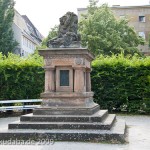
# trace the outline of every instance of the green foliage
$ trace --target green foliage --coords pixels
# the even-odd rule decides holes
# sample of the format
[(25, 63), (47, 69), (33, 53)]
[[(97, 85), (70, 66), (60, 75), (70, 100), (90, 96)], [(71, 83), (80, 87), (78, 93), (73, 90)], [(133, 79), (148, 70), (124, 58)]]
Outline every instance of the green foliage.
[(128, 26), (128, 21), (126, 20), (121, 19), (116, 19), (113, 13), (107, 5), (105, 4), (101, 6), (100, 7), (96, 6), (97, 1), (93, 0), (91, 0), (87, 15), (84, 15), (81, 20), (79, 24), (79, 29), (81, 34), (81, 38), (83, 46), (88, 46), (89, 49), (96, 55), (102, 54), (107, 55), (118, 54), (122, 53), (126, 54), (130, 54), (139, 53), (139, 51), (137, 47), (139, 44), (144, 44), (144, 40), (136, 34), (136, 33), (133, 28)]
[(16, 41), (14, 41), (13, 37), (13, 33), (12, 26), (14, 15), (14, 0), (0, 0), (0, 52), (1, 52), (5, 55), (7, 55), (8, 52), (12, 52), (17, 45), (18, 45)]
[(88, 13), (90, 14), (94, 14), (95, 10), (97, 10), (98, 6), (97, 8), (97, 2), (98, 4), (99, 0), (89, 0)]
[(51, 27), (51, 31), (50, 29), (48, 36), (42, 41), (42, 48), (46, 48), (47, 46), (47, 42), (51, 39), (57, 36), (58, 32), (58, 26), (55, 25), (52, 29)]
[(41, 66), (43, 66), (43, 61), (41, 57), (37, 54), (30, 56), (26, 58), (23, 58), (13, 54), (9, 53), (7, 57), (0, 54), (0, 98), (1, 100), (14, 99), (24, 99), (37, 98), (41, 97), (39, 96), (42, 91), (44, 87), (44, 71)]
[(136, 56), (126, 58), (122, 55), (109, 57), (109, 56), (105, 57), (101, 55), (101, 56), (96, 59), (92, 64), (93, 68), (92, 73), (92, 86), (93, 90), (95, 93), (95, 99), (100, 105), (102, 109), (109, 109), (110, 111), (115, 110), (119, 111), (136, 112), (143, 112), (150, 113), (150, 57), (143, 58), (139, 58)]
[[(139, 113), (150, 113), (150, 57), (141, 58), (136, 56), (130, 57), (132, 56), (124, 57), (123, 55), (103, 56), (101, 55), (95, 59), (92, 64), (92, 71), (91, 75), (92, 83), (92, 90), (95, 93), (94, 98), (97, 103), (100, 104), (101, 109), (108, 109), (111, 111), (115, 110), (119, 111), (123, 111)], [(9, 53), (7, 57), (0, 53), (0, 100), (15, 99), (26, 99), (39, 98), (41, 93), (44, 88), (44, 69), (42, 68), (43, 64), (43, 59), (37, 54), (31, 55), (26, 58), (23, 58), (13, 54)]]

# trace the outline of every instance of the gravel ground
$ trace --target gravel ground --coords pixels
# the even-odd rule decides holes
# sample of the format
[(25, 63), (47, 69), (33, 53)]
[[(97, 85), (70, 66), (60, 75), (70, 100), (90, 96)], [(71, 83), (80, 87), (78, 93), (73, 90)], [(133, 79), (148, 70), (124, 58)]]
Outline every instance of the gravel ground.
[[(0, 146), (0, 150), (10, 150), (11, 148), (15, 150), (99, 150), (97, 149), (102, 150), (150, 150), (150, 116), (142, 116), (136, 115), (132, 116), (118, 115), (116, 116), (121, 119), (125, 119), (126, 123), (128, 126), (128, 140), (129, 142), (125, 144), (112, 144), (98, 143), (94, 143), (66, 142), (54, 142), (54, 144), (45, 145), (40, 143), (36, 143), (28, 145), (5, 145), (5, 143), (1, 144)], [(6, 118), (0, 118), (0, 129), (6, 129), (8, 124), (11, 122), (19, 120), (19, 117), (10, 117)]]

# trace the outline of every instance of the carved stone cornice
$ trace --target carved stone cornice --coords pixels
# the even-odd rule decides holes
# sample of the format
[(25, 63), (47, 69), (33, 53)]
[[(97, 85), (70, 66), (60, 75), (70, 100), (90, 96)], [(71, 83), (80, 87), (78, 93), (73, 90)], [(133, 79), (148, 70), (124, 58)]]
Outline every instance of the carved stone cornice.
[(84, 58), (91, 62), (94, 58), (94, 56), (88, 49), (84, 48), (53, 48), (49, 49), (45, 49), (39, 50), (39, 54), (45, 58), (46, 59), (55, 59), (70, 58)]

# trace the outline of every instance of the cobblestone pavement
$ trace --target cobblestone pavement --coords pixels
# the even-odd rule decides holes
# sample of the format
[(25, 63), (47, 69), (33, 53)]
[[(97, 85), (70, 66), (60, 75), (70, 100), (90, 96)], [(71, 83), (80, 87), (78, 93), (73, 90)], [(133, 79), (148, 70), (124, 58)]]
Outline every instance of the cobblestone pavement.
[[(68, 142), (54, 142), (50, 141), (47, 143), (46, 144), (42, 141), (38, 142), (40, 143), (35, 143), (33, 142), (32, 144), (26, 143), (26, 145), (21, 145), (18, 143), (12, 144), (12, 143), (8, 145), (8, 143), (1, 143), (0, 148), (0, 150), (8, 150), (12, 149), (19, 150), (150, 150), (150, 116), (140, 116), (136, 115), (132, 116), (118, 115), (116, 116), (121, 119), (125, 119), (126, 123), (128, 126), (128, 140), (129, 142), (125, 144), (114, 144), (96, 143), (92, 143)], [(6, 118), (0, 118), (0, 130), (6, 129), (8, 124), (8, 123), (19, 120), (19, 117), (10, 117)]]

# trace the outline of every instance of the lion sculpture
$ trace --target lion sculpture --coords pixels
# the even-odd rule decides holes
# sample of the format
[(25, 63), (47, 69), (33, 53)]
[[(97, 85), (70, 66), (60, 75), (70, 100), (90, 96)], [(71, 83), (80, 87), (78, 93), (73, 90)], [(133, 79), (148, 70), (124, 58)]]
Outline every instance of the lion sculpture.
[(70, 47), (80, 47), (80, 36), (77, 32), (78, 28), (78, 19), (77, 15), (72, 12), (68, 12), (58, 20), (60, 20), (60, 23), (58, 31), (58, 36), (48, 41), (47, 45), (49, 48)]

